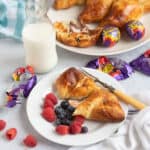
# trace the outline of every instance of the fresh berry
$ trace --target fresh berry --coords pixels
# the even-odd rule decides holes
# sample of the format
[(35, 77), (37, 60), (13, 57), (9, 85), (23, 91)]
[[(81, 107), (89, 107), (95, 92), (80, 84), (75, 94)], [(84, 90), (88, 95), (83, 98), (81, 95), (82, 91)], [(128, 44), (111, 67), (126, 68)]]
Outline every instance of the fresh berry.
[(70, 133), (73, 134), (77, 134), (81, 132), (81, 126), (75, 122), (73, 122), (70, 126)]
[(15, 128), (11, 128), (7, 130), (6, 133), (6, 137), (8, 140), (12, 140), (16, 137), (17, 133), (17, 130)]
[(58, 125), (56, 128), (56, 132), (61, 135), (64, 135), (69, 134), (69, 126), (65, 125)]
[(79, 115), (78, 115), (74, 117), (74, 121), (77, 122), (78, 122), (82, 125), (84, 123), (85, 119), (83, 116)]
[(33, 67), (28, 65), (26, 68), (31, 74), (34, 74), (35, 72)]
[(59, 119), (58, 118), (55, 122), (55, 123), (57, 126), (62, 124), (62, 121)]
[(65, 118), (60, 122), (64, 125), (70, 125), (71, 123), (71, 121)]
[(45, 97), (45, 99), (50, 99), (53, 103), (55, 106), (58, 102), (56, 96), (52, 93), (48, 93)]
[(2, 131), (6, 126), (6, 122), (4, 120), (0, 120), (0, 131)]
[(88, 128), (85, 126), (83, 126), (81, 130), (81, 133), (87, 133), (88, 132)]
[(31, 135), (28, 135), (23, 141), (24, 144), (29, 147), (35, 147), (37, 145), (37, 141), (35, 137)]
[(72, 113), (68, 112), (67, 111), (66, 117), (68, 120), (72, 120), (73, 118)]
[(44, 104), (43, 108), (44, 106), (44, 108), (48, 107), (52, 107), (50, 108), (54, 109), (54, 105), (52, 101), (49, 99), (45, 99)]
[(55, 109), (55, 113), (58, 115), (62, 113), (64, 110), (59, 106), (58, 105)]
[(70, 104), (66, 101), (62, 101), (64, 102), (61, 102), (61, 106), (63, 109), (67, 109), (69, 105)]
[(47, 121), (52, 122), (56, 120), (56, 116), (54, 110), (50, 107), (45, 108), (43, 109), (42, 113), (43, 119), (44, 117)]
[(57, 118), (62, 119), (66, 118), (67, 114), (67, 113), (64, 109), (59, 106), (57, 108), (56, 106), (55, 112), (57, 116)]
[(75, 108), (70, 105), (69, 105), (67, 109), (69, 111), (72, 113), (75, 111)]

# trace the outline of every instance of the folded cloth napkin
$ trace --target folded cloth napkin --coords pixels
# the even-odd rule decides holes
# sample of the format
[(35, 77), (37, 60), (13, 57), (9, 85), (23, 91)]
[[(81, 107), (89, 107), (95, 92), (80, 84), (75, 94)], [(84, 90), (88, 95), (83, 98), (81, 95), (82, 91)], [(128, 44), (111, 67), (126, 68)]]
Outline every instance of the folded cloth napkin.
[[(99, 143), (83, 147), (72, 147), (68, 149), (71, 150), (150, 150), (150, 107), (147, 107), (147, 108), (139, 112), (138, 114), (134, 115), (129, 115), (126, 120), (124, 124), (118, 131), (118, 132), (107, 139), (100, 142)], [(140, 100), (144, 102), (148, 105), (150, 106), (150, 89), (149, 91), (141, 92), (137, 94), (134, 94), (134, 97), (136, 97)]]
[(0, 37), (9, 37), (14, 38), (19, 40), (21, 39), (21, 35), (24, 24), (25, 18), (25, 0), (0, 0)]

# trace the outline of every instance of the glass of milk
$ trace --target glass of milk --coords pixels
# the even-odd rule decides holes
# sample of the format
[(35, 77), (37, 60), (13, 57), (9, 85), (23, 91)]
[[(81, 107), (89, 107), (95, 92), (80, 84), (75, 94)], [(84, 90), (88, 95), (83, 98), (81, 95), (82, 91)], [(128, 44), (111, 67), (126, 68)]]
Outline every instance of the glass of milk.
[(53, 28), (50, 24), (42, 22), (39, 23), (29, 24), (24, 27), (22, 35), (23, 36), (23, 40), (25, 51), (25, 59), (26, 65), (30, 65), (34, 67), (36, 73), (45, 73), (51, 70), (57, 63), (56, 43), (56, 36), (55, 32)]
[[(32, 4), (30, 0), (30, 4), (27, 13), (27, 21), (26, 25), (25, 25), (22, 33), (22, 37), (25, 50), (25, 59), (26, 65), (30, 65), (34, 67), (36, 73), (45, 73), (49, 71), (56, 66), (57, 62), (56, 43), (56, 34), (54, 29), (52, 25), (44, 18), (46, 13), (46, 8), (45, 10), (44, 5), (45, 4), (46, 6), (46, 2), (44, 3), (40, 0), (39, 1), (35, 0), (37, 1), (32, 0), (33, 3)], [(41, 3), (39, 2), (42, 2), (43, 8), (42, 10), (41, 8)], [(37, 7), (38, 6), (37, 2), (39, 3), (40, 7)], [(36, 9), (34, 9), (34, 8), (36, 5)], [(42, 16), (43, 13), (43, 18)], [(39, 13), (39, 17), (38, 15)]]

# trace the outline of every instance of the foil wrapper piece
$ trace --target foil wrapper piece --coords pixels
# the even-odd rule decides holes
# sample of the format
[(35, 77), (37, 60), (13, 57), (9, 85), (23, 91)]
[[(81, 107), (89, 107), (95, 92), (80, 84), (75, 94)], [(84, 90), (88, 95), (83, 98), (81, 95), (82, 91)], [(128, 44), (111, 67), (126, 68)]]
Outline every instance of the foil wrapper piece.
[(146, 75), (150, 76), (150, 50), (147, 51), (143, 54), (134, 60), (130, 62), (130, 65), (136, 70)]
[(24, 96), (24, 97), (28, 97), (31, 91), (36, 84), (37, 82), (37, 78), (38, 77), (34, 76), (30, 78), (25, 85), (24, 88), (23, 92)]
[(86, 67), (99, 70), (104, 72), (110, 75), (116, 79), (117, 80), (123, 80), (129, 77), (133, 72), (133, 68), (126, 62), (120, 59), (116, 58), (108, 58), (104, 56), (102, 56), (98, 58), (91, 61), (87, 63)]
[(12, 108), (13, 107), (17, 105), (15, 104), (21, 104), (21, 101), (28, 97), (31, 91), (36, 84), (37, 82), (37, 78), (35, 74), (34, 75), (34, 70), (31, 66), (24, 67), (17, 68), (14, 72), (13, 71), (12, 77), (14, 81), (10, 88), (6, 91), (6, 98), (7, 102), (6, 107)]

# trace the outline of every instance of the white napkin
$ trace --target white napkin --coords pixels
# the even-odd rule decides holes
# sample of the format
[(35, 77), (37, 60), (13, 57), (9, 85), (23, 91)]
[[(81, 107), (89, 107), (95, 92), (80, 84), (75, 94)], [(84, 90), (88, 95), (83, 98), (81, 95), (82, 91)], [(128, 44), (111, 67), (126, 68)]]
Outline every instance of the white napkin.
[[(96, 144), (91, 145), (82, 147), (72, 147), (68, 149), (71, 150), (150, 150), (150, 107), (147, 107), (147, 108), (141, 111), (135, 115), (129, 115), (123, 126), (119, 129), (117, 133), (107, 139)], [(150, 106), (150, 90), (148, 91), (146, 91), (136, 94), (132, 95), (145, 103)]]

